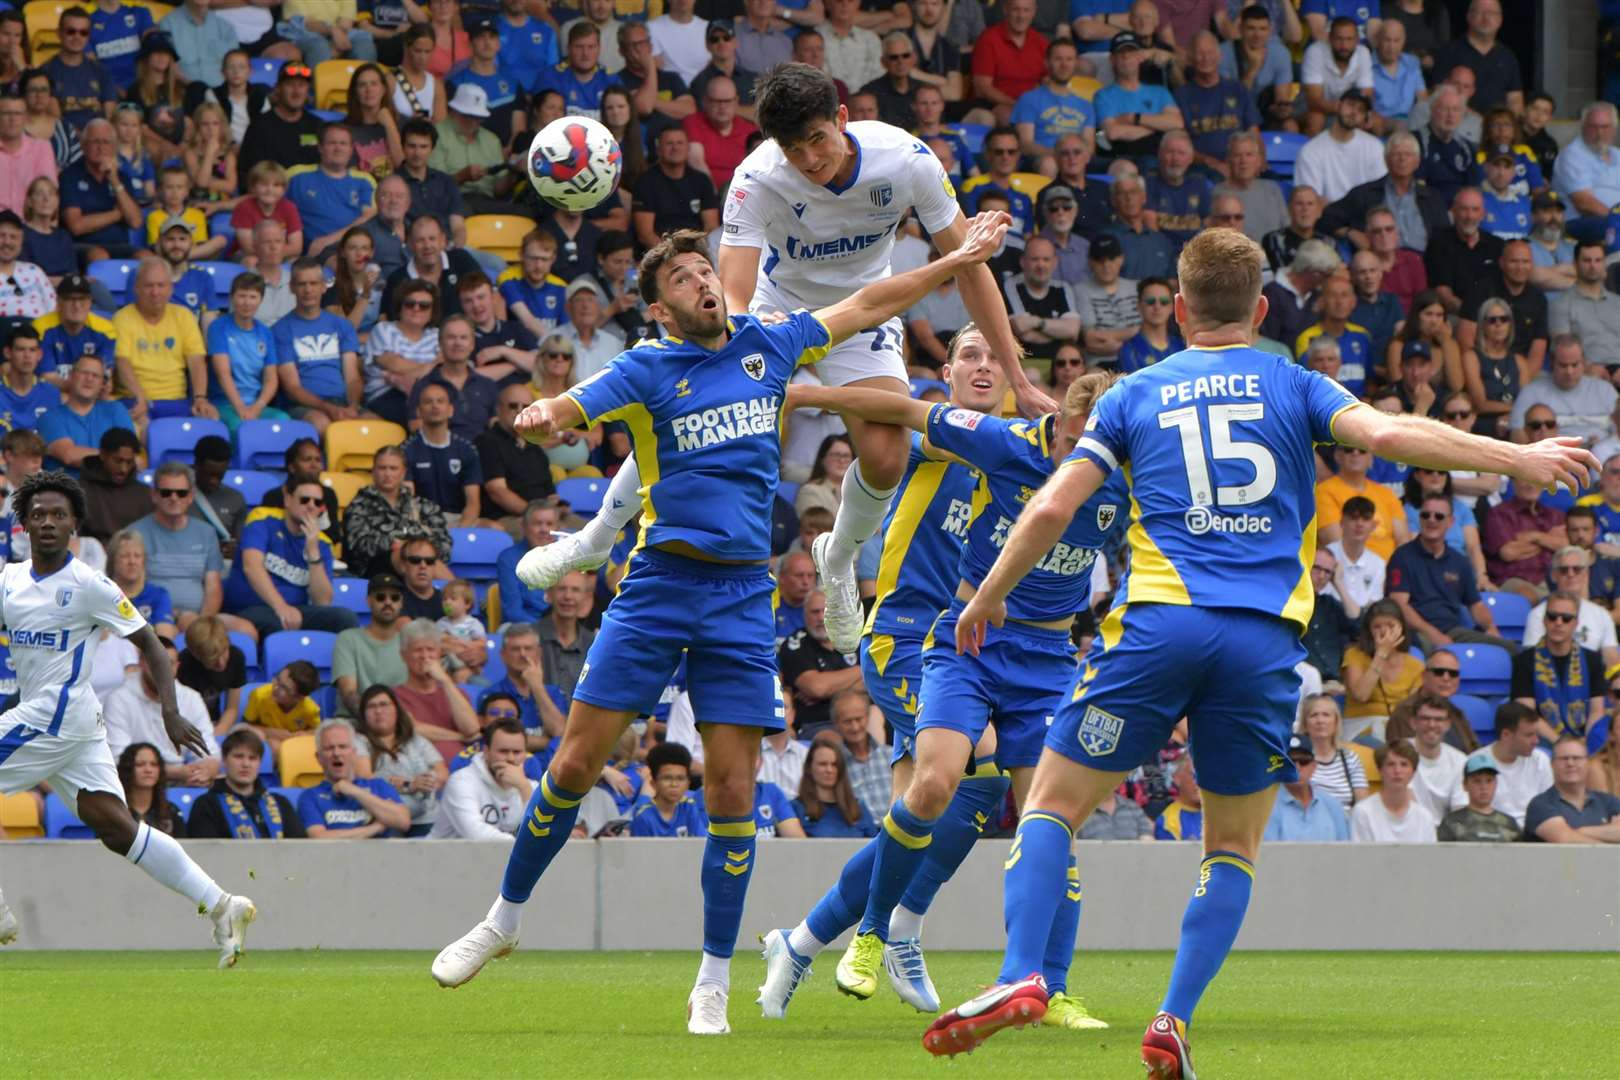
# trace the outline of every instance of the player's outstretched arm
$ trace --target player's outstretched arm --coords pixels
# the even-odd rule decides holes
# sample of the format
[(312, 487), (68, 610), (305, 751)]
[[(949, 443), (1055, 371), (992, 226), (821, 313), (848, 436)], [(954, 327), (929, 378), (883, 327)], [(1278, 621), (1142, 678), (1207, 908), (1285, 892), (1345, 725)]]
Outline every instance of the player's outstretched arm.
[(1597, 458), (1581, 446), (1579, 438), (1566, 436), (1551, 438), (1528, 444), (1516, 444), (1459, 431), (1436, 420), (1411, 415), (1382, 413), (1364, 403), (1347, 408), (1333, 420), (1333, 434), (1338, 441), (1362, 448), (1378, 456), (1429, 469), (1442, 470), (1464, 469), (1503, 474), (1546, 491), (1561, 484), (1574, 492), (1583, 488), (1590, 473), (1601, 468)]
[(178, 709), (173, 674), (166, 648), (148, 623), (126, 637), (137, 647), (146, 663), (158, 693), (165, 732), (178, 751), (191, 750), (200, 757), (210, 757), (210, 750), (201, 733), (183, 718)]
[(961, 244), (937, 260), (921, 268), (868, 285), (841, 302), (815, 313), (828, 330), (834, 345), (861, 331), (878, 325), (915, 305), (947, 280), (970, 267), (985, 261), (997, 250), (1011, 222), (1010, 216), (1001, 210), (977, 215), (970, 223)]
[(977, 654), (984, 640), (987, 622), (1001, 625), (1005, 615), (1004, 598), (1059, 539), (1079, 509), (1103, 484), (1107, 476), (1094, 464), (1084, 459), (1065, 462), (1046, 482), (1020, 514), (998, 558), (958, 618), (956, 630), (957, 651)]
[(558, 397), (535, 402), (523, 409), (514, 422), (514, 429), (521, 436), (533, 443), (542, 443), (560, 431), (584, 425), (586, 417), (579, 404), (570, 397)]
[(837, 412), (844, 416), (872, 422), (906, 427), (926, 433), (931, 404), (892, 391), (854, 386), (835, 387), (796, 383), (789, 386), (785, 404), (789, 411), (806, 408)]

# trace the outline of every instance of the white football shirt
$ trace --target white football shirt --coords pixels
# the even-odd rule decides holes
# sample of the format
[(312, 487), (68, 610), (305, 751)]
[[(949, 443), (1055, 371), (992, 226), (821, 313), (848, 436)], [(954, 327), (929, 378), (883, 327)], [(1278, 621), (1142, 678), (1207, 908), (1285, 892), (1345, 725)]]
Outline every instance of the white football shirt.
[(813, 310), (836, 304), (863, 286), (889, 276), (897, 229), (907, 210), (914, 210), (924, 229), (932, 235), (954, 223), (959, 212), (955, 191), (939, 160), (919, 139), (896, 127), (877, 121), (849, 122), (845, 130), (855, 145), (856, 167), (848, 184), (838, 189), (810, 182), (789, 163), (774, 140), (764, 141), (739, 165), (724, 203), (721, 247), (750, 247), (762, 251), (759, 280), (749, 308), (789, 311), (802, 307)]
[(10, 563), (0, 573), (0, 624), (8, 630), (11, 663), (17, 674), (20, 703), (6, 717), (54, 736), (71, 739), (102, 738), (102, 709), (89, 680), (102, 627), (123, 638), (148, 624), (114, 582), (71, 555), (61, 569), (43, 578), (35, 578), (32, 562)]

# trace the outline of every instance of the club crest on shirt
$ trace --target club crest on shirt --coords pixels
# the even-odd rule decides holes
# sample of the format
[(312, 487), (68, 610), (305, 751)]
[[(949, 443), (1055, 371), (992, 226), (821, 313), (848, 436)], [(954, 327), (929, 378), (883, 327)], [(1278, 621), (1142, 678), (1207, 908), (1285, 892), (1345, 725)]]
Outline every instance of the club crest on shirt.
[(873, 188), (868, 194), (872, 205), (880, 209), (889, 206), (893, 198), (893, 189), (892, 184), (884, 183)]
[(1080, 747), (1088, 754), (1094, 756), (1107, 756), (1117, 748), (1123, 727), (1123, 719), (1093, 706), (1088, 706), (1077, 730), (1077, 737)]
[(1117, 515), (1117, 506), (1113, 504), (1105, 504), (1098, 507), (1096, 518), (1098, 529), (1105, 532), (1111, 527)]
[(743, 370), (750, 378), (756, 381), (761, 381), (766, 369), (765, 361), (762, 354), (754, 353), (743, 357), (740, 362)]
[(75, 591), (72, 587), (59, 587), (55, 593), (55, 602), (58, 607), (66, 608), (71, 604)]

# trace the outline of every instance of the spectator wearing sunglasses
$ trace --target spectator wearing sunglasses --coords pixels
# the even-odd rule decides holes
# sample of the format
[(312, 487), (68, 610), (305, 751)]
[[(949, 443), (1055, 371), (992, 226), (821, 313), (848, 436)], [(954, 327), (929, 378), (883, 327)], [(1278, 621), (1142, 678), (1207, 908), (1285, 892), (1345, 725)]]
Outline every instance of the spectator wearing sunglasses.
[[(211, 526), (190, 514), (196, 492), (191, 468), (180, 461), (167, 461), (157, 467), (152, 486), (152, 512), (130, 527), (145, 544), (147, 581), (168, 591), (173, 607), (175, 624), (184, 632), (197, 617), (219, 614), (222, 596), (221, 581), (224, 567), (217, 534)], [(228, 629), (245, 630), (249, 627), (227, 617)]]
[(434, 584), (436, 579), (448, 576), (447, 571), (441, 570), (443, 563), (440, 553), (430, 537), (417, 533), (406, 538), (400, 548), (398, 560), (405, 587), (402, 594), (402, 614), (405, 619), (429, 619), (436, 620), (444, 615), (443, 598)]
[(1385, 741), (1415, 737), (1417, 730), (1415, 719), (1418, 703), (1430, 697), (1444, 701), (1448, 707), (1451, 726), (1443, 733), (1443, 741), (1449, 746), (1465, 753), (1471, 752), (1480, 745), (1467, 718), (1453, 699), (1459, 696), (1460, 678), (1460, 660), (1450, 649), (1436, 649), (1428, 655), (1417, 691), (1392, 709), (1385, 731)]
[(343, 631), (336, 637), (332, 659), (332, 678), (338, 693), (338, 713), (348, 717), (357, 717), (361, 714), (360, 688), (399, 685), (408, 677), (397, 640), (404, 625), (401, 608), (405, 590), (402, 581), (392, 573), (381, 573), (371, 577), (367, 591), (367, 603), (371, 618), (367, 625)]
[[(1576, 629), (1583, 601), (1573, 593), (1554, 592), (1541, 607), (1542, 635), (1533, 648), (1527, 646), (1514, 660), (1510, 693), (1513, 700), (1536, 711), (1538, 732), (1542, 740), (1550, 744), (1566, 734), (1584, 737), (1588, 725), (1601, 715), (1604, 707), (1604, 662), (1597, 652), (1581, 646)], [(1609, 640), (1613, 642), (1613, 625), (1609, 623)]]
[[(1446, 538), (1452, 519), (1452, 500), (1441, 494), (1426, 496), (1419, 509), (1419, 537), (1401, 545), (1390, 560), (1387, 575), (1387, 595), (1400, 606), (1407, 625), (1425, 647), (1431, 649), (1459, 642), (1479, 642), (1496, 645), (1517, 654), (1519, 645), (1499, 636), (1492, 613), (1479, 594), (1476, 577), (1467, 557), (1447, 545)], [(1474, 621), (1472, 629), (1465, 623), (1468, 616)]]
[(287, 492), (285, 512), (279, 517), (268, 515), (248, 524), (242, 532), (238, 556), (225, 583), (225, 609), (251, 622), (261, 639), (276, 631), (301, 629), (339, 632), (358, 626), (355, 613), (332, 604), (332, 545), (322, 537), (318, 522), (324, 510), (324, 493), (319, 482), (296, 481)]
[[(1558, 549), (1552, 558), (1548, 580), (1553, 591), (1575, 597), (1579, 602), (1573, 640), (1581, 647), (1602, 653), (1605, 663), (1620, 662), (1620, 655), (1613, 618), (1608, 609), (1590, 598), (1591, 574), (1588, 551), (1573, 544)], [(1523, 643), (1527, 649), (1540, 641), (1546, 630), (1549, 601), (1544, 601), (1531, 609), (1526, 621)]]
[(1119, 370), (1126, 374), (1154, 364), (1172, 354), (1183, 350), (1186, 346), (1172, 317), (1173, 293), (1168, 282), (1160, 278), (1146, 278), (1137, 283), (1138, 312), (1142, 321), (1139, 331), (1121, 346), (1119, 354)]

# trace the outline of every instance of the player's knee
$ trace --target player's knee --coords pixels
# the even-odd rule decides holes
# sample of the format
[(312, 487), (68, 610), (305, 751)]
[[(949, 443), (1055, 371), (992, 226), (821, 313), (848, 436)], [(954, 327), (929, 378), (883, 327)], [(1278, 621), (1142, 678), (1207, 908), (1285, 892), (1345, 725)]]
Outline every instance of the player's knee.
[(601, 775), (602, 763), (593, 760), (583, 746), (576, 744), (571, 746), (565, 742), (551, 761), (548, 770), (556, 783), (566, 791), (575, 792), (584, 792), (589, 790)]
[(912, 813), (923, 818), (936, 818), (942, 814), (954, 796), (959, 777), (931, 768), (919, 768), (904, 797), (905, 804)]
[[(98, 840), (109, 850), (121, 856), (126, 855), (133, 844), (139, 826), (127, 812), (121, 813), (113, 812), (103, 805), (100, 800), (81, 800), (78, 810), (81, 819), (93, 832)], [(119, 810), (123, 804), (117, 804)]]
[(704, 797), (707, 810), (711, 816), (736, 817), (753, 813), (754, 781), (752, 775), (733, 775), (717, 776), (711, 771), (704, 778)]

